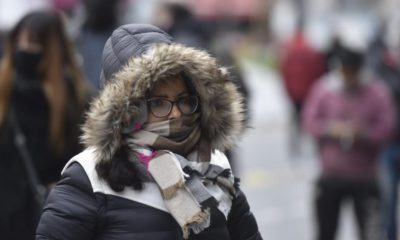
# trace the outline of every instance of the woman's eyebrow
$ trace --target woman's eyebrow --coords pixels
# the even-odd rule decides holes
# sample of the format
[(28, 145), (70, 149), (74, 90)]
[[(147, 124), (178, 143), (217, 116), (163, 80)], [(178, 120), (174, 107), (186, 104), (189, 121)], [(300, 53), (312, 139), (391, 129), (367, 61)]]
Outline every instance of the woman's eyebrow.
[(152, 95), (148, 98), (168, 98), (168, 96), (164, 94), (154, 94), (156, 95)]
[(185, 90), (185, 91), (182, 92), (177, 95), (179, 97), (180, 97), (184, 95), (189, 95), (189, 92)]
[[(156, 94), (152, 96), (149, 97), (152, 98), (168, 98), (169, 96), (165, 94)], [(176, 95), (178, 97), (184, 96), (185, 95), (189, 95), (189, 92), (185, 90)]]

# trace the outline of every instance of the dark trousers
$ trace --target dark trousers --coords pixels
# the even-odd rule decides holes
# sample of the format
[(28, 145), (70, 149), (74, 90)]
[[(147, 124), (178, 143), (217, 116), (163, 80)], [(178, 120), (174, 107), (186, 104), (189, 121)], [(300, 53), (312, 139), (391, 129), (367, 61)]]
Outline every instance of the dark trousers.
[(382, 188), (383, 210), (384, 215), (385, 240), (397, 240), (397, 229), (398, 197), (398, 190), (400, 179), (400, 143), (396, 143), (391, 145), (383, 152), (382, 162), (382, 172), (381, 176)]
[(316, 184), (315, 209), (317, 224), (317, 240), (334, 240), (336, 235), (341, 206), (348, 201), (352, 202), (357, 224), (359, 236), (359, 240), (378, 240), (382, 239), (381, 208), (381, 201), (380, 199), (378, 185), (376, 181), (358, 181), (346, 180), (329, 177), (320, 177)]

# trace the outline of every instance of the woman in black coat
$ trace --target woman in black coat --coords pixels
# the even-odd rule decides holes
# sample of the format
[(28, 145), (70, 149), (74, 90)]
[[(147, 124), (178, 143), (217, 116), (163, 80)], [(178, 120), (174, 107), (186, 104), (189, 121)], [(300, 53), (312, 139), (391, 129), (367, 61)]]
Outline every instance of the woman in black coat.
[(84, 126), (82, 139), (87, 149), (71, 159), (64, 169), (61, 180), (50, 194), (38, 227), (36, 239), (131, 239), (140, 240), (169, 239), (226, 239), (257, 240), (261, 239), (255, 219), (244, 196), (231, 172), (228, 160), (222, 152), (232, 146), (244, 129), (243, 99), (229, 78), (227, 71), (219, 66), (206, 52), (174, 43), (166, 33), (152, 25), (130, 24), (116, 29), (104, 47), (102, 77), (104, 86), (98, 97), (92, 102)]
[(74, 58), (74, 52), (65, 32), (61, 16), (57, 13), (46, 11), (37, 11), (25, 15), (8, 34), (0, 69), (0, 189), (1, 193), (0, 204), (0, 230), (2, 239), (34, 239), (36, 224), (38, 219), (33, 198), (33, 187), (31, 188), (26, 166), (21, 155), (21, 149), (15, 144), (16, 128), (17, 124), (26, 140), (24, 146), (32, 160), (33, 169), (39, 181), (44, 187), (49, 188), (58, 181), (62, 168), (71, 157), (77, 154), (81, 150), (76, 140), (79, 135), (79, 124), (82, 118), (86, 97), (87, 89), (81, 76), (80, 70)]

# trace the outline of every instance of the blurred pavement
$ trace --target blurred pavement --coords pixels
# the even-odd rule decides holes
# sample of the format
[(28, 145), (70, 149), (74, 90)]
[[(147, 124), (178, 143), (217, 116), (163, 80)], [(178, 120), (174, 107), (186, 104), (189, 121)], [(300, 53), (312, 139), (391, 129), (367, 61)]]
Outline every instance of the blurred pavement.
[[(301, 144), (300, 153), (291, 156), (289, 149), (289, 137), (292, 129), (291, 118), (291, 106), (286, 97), (279, 78), (275, 73), (268, 69), (250, 61), (242, 61), (241, 64), (251, 95), (249, 107), (252, 115), (251, 126), (238, 145), (236, 152), (237, 164), (239, 168), (239, 175), (242, 180), (242, 187), (246, 194), (253, 212), (257, 219), (261, 233), (264, 239), (281, 240), (310, 240), (315, 238), (312, 207), (313, 182), (318, 172), (318, 164), (315, 154), (315, 150), (309, 137), (303, 136), (299, 142)], [(349, 207), (345, 207), (342, 212), (342, 220), (339, 225), (338, 240), (354, 240), (354, 225), (352, 212), (348, 211)]]

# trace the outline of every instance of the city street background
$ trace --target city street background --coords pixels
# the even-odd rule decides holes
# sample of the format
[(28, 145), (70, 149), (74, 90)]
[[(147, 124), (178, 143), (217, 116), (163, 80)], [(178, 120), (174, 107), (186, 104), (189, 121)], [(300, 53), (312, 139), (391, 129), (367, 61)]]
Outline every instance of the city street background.
[[(293, 127), (291, 116), (291, 107), (286, 96), (279, 76), (272, 70), (251, 61), (243, 60), (241, 65), (244, 71), (251, 92), (250, 105), (252, 119), (250, 123), (251, 127), (240, 142), (236, 150), (238, 164), (240, 168), (239, 174), (242, 179), (242, 185), (250, 203), (252, 210), (256, 217), (264, 239), (295, 240), (306, 240), (313, 239), (315, 231), (312, 213), (313, 191), (313, 182), (318, 172), (318, 163), (312, 141), (306, 136), (302, 136), (299, 143), (301, 148), (299, 153), (290, 154), (290, 138)], [(345, 240), (353, 240), (357, 238), (354, 232), (354, 221), (351, 209), (347, 206), (342, 211), (343, 215), (339, 226), (338, 239)]]
[[(249, 102), (250, 126), (237, 144), (234, 154), (235, 172), (241, 179), (241, 184), (256, 218), (262, 235), (265, 240), (314, 240), (316, 227), (313, 216), (314, 182), (319, 173), (318, 159), (312, 138), (302, 133), (297, 136), (293, 114), (293, 107), (285, 89), (279, 62), (280, 53), (285, 51), (283, 45), (292, 37), (300, 18), (305, 21), (304, 34), (312, 47), (324, 54), (329, 53), (335, 31), (344, 24), (357, 23), (358, 28), (369, 41), (380, 34), (383, 28), (386, 32), (384, 39), (389, 47), (396, 50), (400, 60), (400, 0), (373, 1), (369, 0), (183, 0), (120, 0), (116, 18), (118, 25), (128, 23), (158, 23), (167, 28), (172, 20), (155, 13), (161, 3), (172, 2), (188, 3), (196, 19), (193, 24), (201, 24), (205, 31), (200, 34), (188, 26), (181, 26), (191, 41), (194, 35), (208, 35), (195, 43), (208, 44), (207, 49), (211, 54), (219, 53), (221, 58), (231, 55), (231, 62), (222, 64), (241, 69), (243, 81), (248, 88)], [(90, 14), (89, 10), (85, 12), (82, 2), (96, 2), (87, 0), (0, 0), (0, 45), (4, 40), (7, 32), (23, 15), (32, 10), (52, 7), (64, 12), (68, 31), (72, 41), (77, 44), (84, 42), (82, 37), (88, 37), (89, 44), (77, 48), (76, 56), (82, 66), (96, 65), (91, 70), (95, 72), (93, 79), (86, 75), (89, 82), (98, 84), (101, 55), (105, 39), (110, 35), (109, 29), (96, 35), (89, 31), (84, 34), (85, 18)], [(352, 240), (357, 239), (354, 216), (351, 206), (347, 205), (342, 208), (337, 240)], [(90, 53), (85, 61), (84, 47)], [(177, 21), (177, 26), (184, 21)]]

